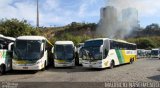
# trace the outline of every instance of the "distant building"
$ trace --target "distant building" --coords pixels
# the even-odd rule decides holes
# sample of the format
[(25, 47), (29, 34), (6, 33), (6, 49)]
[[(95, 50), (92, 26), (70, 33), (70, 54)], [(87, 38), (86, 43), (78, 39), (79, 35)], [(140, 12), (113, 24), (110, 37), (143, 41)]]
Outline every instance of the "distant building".
[(132, 33), (140, 28), (139, 22), (138, 19), (138, 10), (134, 8), (129, 8), (123, 9), (119, 11), (118, 10), (116, 7), (112, 6), (107, 6), (100, 9), (100, 20), (98, 25), (97, 32), (95, 32), (99, 35), (110, 38), (124, 38), (130, 36), (136, 36), (132, 34)]

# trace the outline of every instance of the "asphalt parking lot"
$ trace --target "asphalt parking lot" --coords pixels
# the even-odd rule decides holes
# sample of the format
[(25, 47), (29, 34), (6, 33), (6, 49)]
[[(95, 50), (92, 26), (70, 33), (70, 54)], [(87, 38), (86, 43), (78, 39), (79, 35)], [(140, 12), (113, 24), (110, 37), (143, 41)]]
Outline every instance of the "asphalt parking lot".
[(0, 76), (0, 81), (3, 82), (61, 82), (59, 83), (64, 82), (159, 82), (160, 80), (160, 61), (159, 59), (155, 59), (147, 58), (145, 59), (139, 59), (135, 62), (133, 64), (129, 64), (118, 66), (112, 69), (106, 68), (108, 69), (97, 69), (83, 68), (82, 66), (78, 66), (71, 68), (53, 68), (51, 67), (44, 71), (40, 71), (36, 72), (32, 71), (12, 71), (2, 76)]

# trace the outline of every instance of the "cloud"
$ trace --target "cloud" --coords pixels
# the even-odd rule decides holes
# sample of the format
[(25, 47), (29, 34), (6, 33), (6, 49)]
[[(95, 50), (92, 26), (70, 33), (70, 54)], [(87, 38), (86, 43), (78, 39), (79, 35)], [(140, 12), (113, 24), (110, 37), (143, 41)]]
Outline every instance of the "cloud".
[[(97, 7), (97, 10), (91, 10), (90, 7), (94, 5), (99, 1), (95, 0), (87, 0), (75, 1), (71, 1), (70, 3), (62, 1), (62, 0), (57, 1), (55, 0), (57, 2), (54, 2), (53, 6), (52, 11), (45, 10), (41, 13), (42, 15), (41, 19), (42, 23), (41, 21), (42, 26), (44, 24), (48, 25), (46, 24), (55, 24), (53, 25), (61, 24), (65, 25), (70, 23), (73, 22), (80, 22), (84, 21), (90, 17), (90, 18), (95, 17), (99, 17), (99, 13), (100, 5), (98, 9)], [(45, 5), (43, 8), (47, 8), (48, 6)], [(48, 12), (44, 14), (43, 12), (45, 12)], [(98, 14), (97, 12), (98, 10)]]
[(12, 1), (13, 0), (0, 0), (0, 6), (1, 8), (4, 7)]
[[(100, 2), (104, 0), (80, 0), (82, 1), (77, 0), (71, 1), (69, 2), (65, 0), (39, 0), (40, 20), (40, 26), (60, 25), (65, 25), (70, 23), (74, 21), (74, 22), (91, 21), (92, 23), (93, 19), (90, 19), (96, 17), (99, 19), (99, 10), (101, 6), (98, 4), (96, 3), (102, 3)], [(36, 0), (0, 0), (0, 19), (4, 18), (8, 18), (8, 19), (12, 18), (16, 18), (22, 20), (22, 19), (26, 19), (30, 24), (35, 25), (36, 25)]]
[(92, 9), (94, 5), (96, 7), (98, 2), (103, 1), (101, 0), (82, 0), (82, 3), (80, 4), (79, 11), (78, 13), (79, 17), (86, 17), (87, 16), (88, 17), (99, 16), (99, 12), (98, 14), (97, 11), (98, 8), (98, 12), (100, 8), (99, 6), (97, 9), (95, 7), (94, 10), (91, 10), (91, 7)]
[[(160, 15), (160, 4), (159, 6), (160, 0), (116, 0), (69, 0), (39, 0), (40, 4), (40, 26), (60, 25), (63, 25), (68, 24), (74, 21), (79, 22), (87, 21), (92, 22), (98, 22), (100, 13), (100, 8), (104, 6), (105, 1), (107, 1), (107, 5), (114, 5), (121, 9), (129, 6), (132, 7), (136, 8), (138, 9), (140, 18), (142, 19), (142, 17), (148, 18), (148, 19), (152, 17), (160, 17), (159, 13)], [(32, 25), (36, 25), (36, 0), (0, 0), (0, 19), (4, 18), (8, 18), (8, 19), (12, 18), (25, 19), (29, 21)]]
[(147, 17), (154, 16), (159, 13), (160, 13), (159, 11), (160, 9), (160, 4), (159, 6), (160, 0), (107, 0), (107, 5), (111, 5), (115, 6), (119, 9), (127, 8), (128, 7), (132, 7), (137, 9), (139, 13), (140, 16), (143, 17)]
[[(44, 2), (39, 5), (43, 5), (42, 6), (41, 10), (42, 9), (46, 11), (51, 11), (57, 9), (59, 6), (59, 0), (47, 0), (43, 1)], [(40, 6), (40, 7), (41, 7), (41, 6)]]
[(14, 0), (1, 0), (0, 3), (1, 3), (0, 6), (0, 15), (1, 13), (0, 18), (3, 19), (1, 18), (6, 18), (10, 19), (13, 18), (17, 18), (21, 20), (24, 19), (30, 20), (28, 21), (34, 24), (35, 23), (36, 11), (35, 4), (27, 1), (25, 3), (19, 2), (15, 2), (14, 4)]

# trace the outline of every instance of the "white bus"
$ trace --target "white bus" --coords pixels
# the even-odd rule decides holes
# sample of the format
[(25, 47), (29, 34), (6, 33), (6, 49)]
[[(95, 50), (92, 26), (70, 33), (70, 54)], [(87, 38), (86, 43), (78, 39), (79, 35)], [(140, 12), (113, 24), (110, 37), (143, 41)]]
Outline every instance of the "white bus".
[(149, 58), (151, 54), (151, 50), (141, 49), (137, 49), (137, 59), (145, 58)]
[(51, 56), (50, 58), (52, 45), (45, 37), (39, 36), (19, 36), (21, 37), (17, 37), (14, 45), (13, 56), (12, 62), (12, 66), (13, 70), (45, 70), (46, 67), (52, 60)]
[(152, 49), (151, 52), (151, 58), (159, 58), (160, 60), (160, 49), (158, 48), (154, 48), (156, 49)]
[(112, 68), (116, 65), (118, 65), (128, 63), (132, 63), (137, 60), (136, 44), (127, 42), (122, 40), (115, 40), (107, 38), (95, 38), (97, 39), (93, 39), (87, 40), (84, 44), (83, 50), (82, 52), (83, 54), (82, 59), (83, 59), (82, 63), (83, 67), (96, 68), (105, 68), (109, 67)]
[(4, 35), (0, 35), (0, 73), (1, 75), (6, 73), (6, 71), (8, 71), (12, 69), (12, 62), (11, 64), (12, 58), (12, 54), (13, 46), (15, 39), (15, 38), (3, 36)]
[(71, 41), (56, 41), (54, 47), (54, 52), (53, 50), (54, 54), (54, 66), (57, 67), (66, 67), (75, 66), (75, 47), (73, 42)]

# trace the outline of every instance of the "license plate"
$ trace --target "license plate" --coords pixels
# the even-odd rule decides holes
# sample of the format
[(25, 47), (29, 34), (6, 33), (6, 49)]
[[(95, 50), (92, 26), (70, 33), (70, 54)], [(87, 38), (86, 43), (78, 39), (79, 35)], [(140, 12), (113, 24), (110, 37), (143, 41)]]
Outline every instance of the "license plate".
[(92, 65), (89, 65), (89, 67), (92, 67)]
[(66, 66), (68, 65), (64, 65), (62, 66)]
[(27, 70), (29, 68), (27, 67), (23, 67), (24, 70)]

